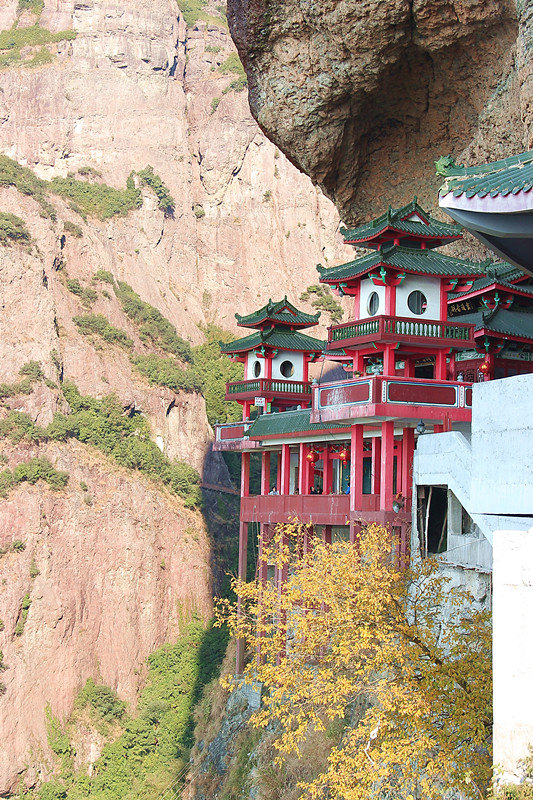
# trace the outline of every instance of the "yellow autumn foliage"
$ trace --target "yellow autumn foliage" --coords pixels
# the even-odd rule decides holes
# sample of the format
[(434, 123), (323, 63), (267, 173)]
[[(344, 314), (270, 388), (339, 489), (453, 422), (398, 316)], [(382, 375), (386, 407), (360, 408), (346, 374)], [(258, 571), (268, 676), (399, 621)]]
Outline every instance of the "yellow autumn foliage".
[(324, 730), (334, 720), (343, 720), (346, 726), (339, 745), (331, 749), (327, 769), (311, 783), (301, 784), (302, 796), (318, 800), (437, 800), (458, 795), (466, 799), (484, 797), (491, 778), (491, 626), (488, 612), (476, 611), (468, 594), (451, 587), (433, 559), (419, 562), (402, 572), (391, 555), (390, 532), (376, 524), (369, 525), (355, 544), (341, 542), (328, 545), (315, 538), (307, 548), (307, 528), (297, 522), (276, 527), (269, 542), (264, 542), (260, 559), (286, 575), (286, 582), (233, 581), (240, 605), (222, 602), (218, 606), (218, 623), (227, 622), (234, 637), (243, 639), (250, 655), (243, 679), (264, 684), (263, 706), (251, 717), (253, 726), (277, 730), (276, 747), (280, 755), (298, 753), (309, 729)]

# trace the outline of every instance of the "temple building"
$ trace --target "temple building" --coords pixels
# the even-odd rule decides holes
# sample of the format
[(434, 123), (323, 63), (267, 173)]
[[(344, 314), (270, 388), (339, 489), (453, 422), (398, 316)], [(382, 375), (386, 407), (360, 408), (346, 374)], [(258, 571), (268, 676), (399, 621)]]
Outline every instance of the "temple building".
[[(242, 452), (239, 574), (245, 577), (250, 524), (259, 526), (259, 549), (271, 526), (296, 518), (313, 526), (313, 534), (329, 541), (338, 538), (354, 540), (363, 525), (374, 520), (391, 528), (395, 553), (400, 563), (408, 563), (413, 502), (413, 456), (418, 435), (468, 429), (472, 415), (472, 384), (518, 366), (521, 371), (531, 371), (532, 330), (522, 323), (531, 316), (533, 292), (513, 267), (458, 259), (439, 252), (440, 247), (461, 237), (459, 227), (433, 219), (415, 200), (402, 208), (389, 211), (366, 225), (343, 231), (345, 241), (364, 252), (349, 263), (327, 269), (319, 267), (320, 281), (342, 295), (353, 298), (352, 320), (330, 327), (326, 342), (309, 336), (308, 329), (317, 324), (319, 315), (305, 314), (284, 298), (245, 316), (237, 316), (238, 325), (252, 332), (221, 347), (230, 357), (245, 363), (244, 380), (227, 385), (226, 398), (242, 404), (243, 421), (217, 426), (215, 449)], [(445, 551), (447, 542), (445, 505), (433, 504), (431, 533), (426, 551)], [(250, 463), (253, 458), (261, 460), (260, 486), (250, 486)], [(320, 379), (310, 380), (309, 364), (320, 361)], [(241, 670), (243, 653), (238, 653), (237, 672)], [(523, 335), (510, 335), (511, 327)], [(425, 508), (423, 495), (418, 504)]]

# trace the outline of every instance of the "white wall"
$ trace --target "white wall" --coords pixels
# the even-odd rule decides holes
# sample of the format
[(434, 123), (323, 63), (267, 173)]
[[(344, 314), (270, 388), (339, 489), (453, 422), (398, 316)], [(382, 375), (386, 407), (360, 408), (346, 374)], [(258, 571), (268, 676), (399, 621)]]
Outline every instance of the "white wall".
[[(277, 356), (272, 361), (272, 378), (299, 381), (303, 381), (304, 361), (303, 353), (299, 352), (285, 351), (279, 351)], [(245, 375), (245, 380), (250, 380), (264, 378), (266, 374), (266, 359), (257, 357), (254, 353), (249, 353), (247, 357)], [(280, 367), (286, 361), (292, 362), (294, 370), (293, 376), (288, 377), (282, 375)], [(260, 374), (256, 376), (254, 373), (254, 364), (260, 364)]]
[(494, 763), (497, 770), (503, 770), (502, 781), (519, 781), (521, 773), (519, 761), (528, 755), (529, 745), (533, 745), (533, 693), (532, 688), (533, 658), (533, 529), (520, 531), (499, 530), (494, 533), (493, 612), (494, 747)]
[[(299, 381), (303, 380), (303, 354), (299, 352), (284, 351), (280, 351), (277, 356), (273, 359), (272, 366), (272, 378), (277, 379), (284, 378), (288, 380)], [(289, 377), (282, 375), (280, 368), (283, 362), (288, 361), (292, 363), (294, 368), (294, 373)]]
[[(401, 285), (396, 288), (396, 316), (417, 319), (427, 319), (438, 320), (440, 317), (440, 278), (409, 275), (407, 275)], [(407, 300), (410, 293), (417, 290), (421, 291), (425, 296), (427, 300), (427, 306), (423, 314), (419, 315), (413, 313), (408, 307)]]
[[(407, 275), (401, 285), (396, 288), (396, 316), (417, 319), (427, 319), (438, 320), (440, 316), (440, 278), (411, 275)], [(374, 316), (385, 314), (385, 286), (375, 286), (369, 278), (364, 278), (361, 282), (360, 309), (360, 318), (369, 318), (368, 305), (369, 298), (373, 291), (377, 293), (380, 301), (378, 309)], [(408, 307), (407, 300), (410, 293), (417, 290), (425, 295), (427, 302), (427, 306), (423, 314), (419, 315), (413, 313)]]
[(473, 388), (472, 449), (472, 463), (475, 474), (471, 489), (471, 513), (533, 516), (533, 373), (477, 384)]
[(360, 307), (360, 318), (366, 318), (370, 317), (367, 307), (369, 297), (373, 292), (377, 293), (380, 301), (379, 306), (375, 315), (383, 315), (385, 312), (385, 286), (375, 286), (369, 278), (364, 278), (361, 282)]

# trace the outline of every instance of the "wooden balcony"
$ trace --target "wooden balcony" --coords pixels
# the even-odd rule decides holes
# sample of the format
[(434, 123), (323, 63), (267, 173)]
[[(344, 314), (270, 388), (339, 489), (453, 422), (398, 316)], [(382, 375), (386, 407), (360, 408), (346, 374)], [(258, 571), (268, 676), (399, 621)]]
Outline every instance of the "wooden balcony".
[(396, 419), (413, 420), (432, 420), (439, 424), (446, 420), (458, 422), (471, 421), (472, 409), (472, 384), (463, 382), (431, 380), (399, 377), (392, 378), (379, 375), (351, 379), (314, 386), (311, 423), (365, 419), (370, 420)]
[(251, 450), (259, 447), (259, 443), (248, 439), (247, 432), (252, 424), (251, 420), (246, 422), (228, 423), (215, 425), (215, 440), (213, 446), (214, 451), (220, 451)]
[(307, 382), (281, 379), (264, 379), (263, 378), (229, 383), (226, 384), (225, 400), (252, 400), (256, 397), (261, 397), (269, 401), (277, 399), (292, 401), (296, 404), (306, 401), (310, 404), (311, 394), (311, 384)]
[(380, 511), (380, 495), (363, 495), (360, 509), (350, 513), (350, 497), (346, 495), (329, 494), (331, 495), (263, 495), (249, 496), (241, 498), (241, 520), (273, 524), (282, 523), (297, 519), (302, 522), (323, 525), (346, 526), (351, 518), (379, 521), (385, 523), (404, 523), (410, 512), (410, 500), (400, 514), (395, 514), (392, 510)]
[(469, 324), (386, 316), (381, 315), (375, 317), (333, 326), (328, 329), (328, 351), (340, 348), (357, 349), (371, 343), (407, 343), (411, 346), (438, 348), (463, 347), (474, 346), (474, 326)]

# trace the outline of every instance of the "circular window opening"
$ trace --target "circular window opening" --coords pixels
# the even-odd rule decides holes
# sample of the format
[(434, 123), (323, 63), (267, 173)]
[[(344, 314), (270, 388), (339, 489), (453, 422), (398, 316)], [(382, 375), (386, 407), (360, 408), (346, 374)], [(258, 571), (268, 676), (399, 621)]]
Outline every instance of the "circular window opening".
[(253, 366), (253, 373), (254, 377), (258, 378), (261, 374), (261, 366), (260, 362), (256, 361)]
[(425, 295), (420, 291), (417, 290), (410, 293), (407, 300), (408, 307), (410, 311), (414, 314), (418, 315), (422, 315), (426, 311), (427, 305), (427, 299)]
[(378, 310), (379, 306), (379, 297), (378, 293), (374, 291), (370, 295), (368, 299), (367, 305), (367, 309), (368, 313), (372, 316), (376, 314)]
[(284, 378), (290, 378), (294, 373), (294, 366), (292, 362), (288, 360), (286, 360), (281, 363), (280, 367), (280, 371)]

